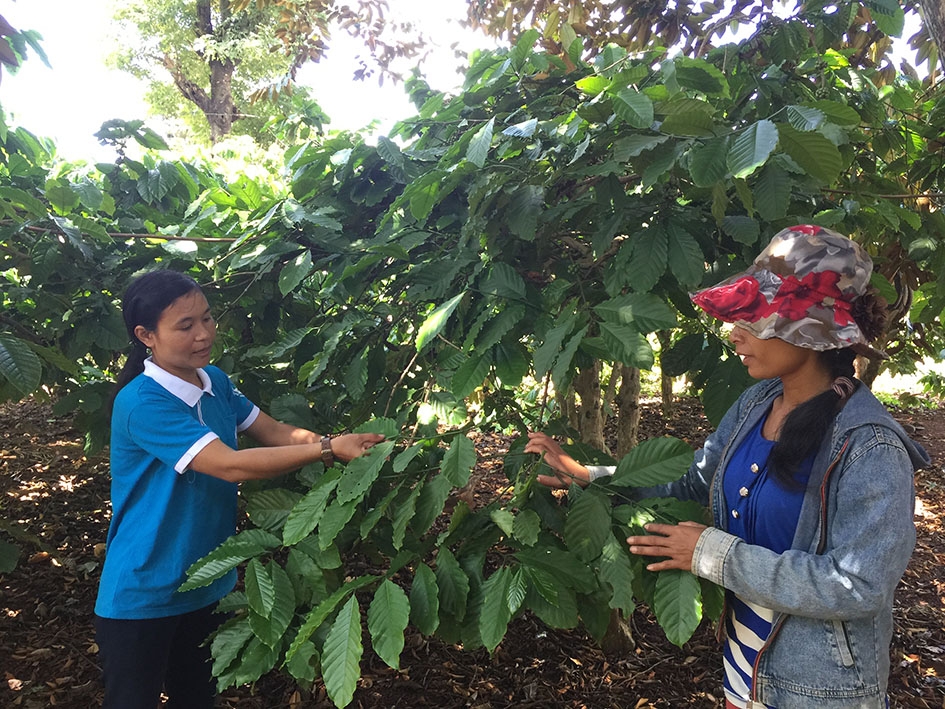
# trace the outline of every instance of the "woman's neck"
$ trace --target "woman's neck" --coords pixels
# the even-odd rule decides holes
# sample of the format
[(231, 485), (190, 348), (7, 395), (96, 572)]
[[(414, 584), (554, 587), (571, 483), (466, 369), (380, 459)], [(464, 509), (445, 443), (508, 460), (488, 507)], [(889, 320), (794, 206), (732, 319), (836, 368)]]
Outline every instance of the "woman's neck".
[(789, 376), (785, 375), (781, 377), (783, 388), (781, 406), (787, 411), (791, 410), (829, 389), (832, 384), (832, 378), (829, 372), (819, 367), (813, 370), (805, 370), (793, 373)]

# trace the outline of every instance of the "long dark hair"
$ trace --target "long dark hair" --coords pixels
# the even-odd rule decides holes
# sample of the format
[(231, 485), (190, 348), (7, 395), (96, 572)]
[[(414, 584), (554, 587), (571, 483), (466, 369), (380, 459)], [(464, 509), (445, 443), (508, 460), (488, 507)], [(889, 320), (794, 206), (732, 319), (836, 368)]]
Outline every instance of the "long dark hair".
[[(860, 384), (855, 378), (855, 364), (856, 353), (852, 347), (822, 351), (820, 355), (834, 382), (833, 387), (796, 407), (784, 420), (778, 438), (769, 456), (769, 466), (777, 482), (788, 489), (797, 489), (804, 482), (797, 479), (797, 474), (803, 462), (817, 451), (830, 430), (834, 420), (848, 398)], [(854, 301), (852, 315), (868, 341), (874, 341), (885, 329), (887, 314), (886, 303), (873, 288), (868, 291)]]
[(113, 398), (126, 385), (144, 370), (144, 362), (148, 355), (146, 345), (135, 335), (135, 330), (139, 325), (150, 331), (154, 331), (163, 311), (181, 296), (201, 289), (196, 281), (189, 276), (174, 271), (159, 270), (146, 273), (136, 278), (128, 287), (122, 302), (122, 315), (132, 347), (124, 366), (117, 378)]

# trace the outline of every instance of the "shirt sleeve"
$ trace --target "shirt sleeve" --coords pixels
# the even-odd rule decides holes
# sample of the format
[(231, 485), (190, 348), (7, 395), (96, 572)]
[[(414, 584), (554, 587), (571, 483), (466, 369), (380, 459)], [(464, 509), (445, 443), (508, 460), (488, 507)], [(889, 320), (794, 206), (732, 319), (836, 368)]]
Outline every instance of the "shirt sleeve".
[(127, 434), (134, 444), (155, 458), (180, 473), (185, 471), (195, 456), (211, 442), (220, 437), (199, 419), (192, 409), (172, 395), (147, 394), (127, 414)]

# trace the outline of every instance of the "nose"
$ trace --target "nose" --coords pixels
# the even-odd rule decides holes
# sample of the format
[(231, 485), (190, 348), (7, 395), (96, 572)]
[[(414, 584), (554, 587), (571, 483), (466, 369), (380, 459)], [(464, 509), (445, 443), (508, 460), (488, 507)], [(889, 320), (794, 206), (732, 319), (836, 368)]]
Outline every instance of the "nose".
[(733, 344), (737, 344), (740, 341), (744, 341), (744, 329), (738, 326), (734, 326), (729, 334), (729, 339)]

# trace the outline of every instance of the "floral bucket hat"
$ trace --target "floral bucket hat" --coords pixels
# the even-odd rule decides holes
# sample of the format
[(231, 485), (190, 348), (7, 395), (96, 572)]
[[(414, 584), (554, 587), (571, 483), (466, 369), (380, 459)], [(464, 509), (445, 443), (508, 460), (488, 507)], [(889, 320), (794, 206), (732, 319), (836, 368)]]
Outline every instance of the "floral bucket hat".
[(861, 354), (883, 357), (882, 353), (872, 349), (852, 316), (852, 302), (866, 291), (872, 271), (872, 261), (862, 247), (845, 236), (819, 226), (799, 225), (778, 232), (746, 271), (691, 296), (693, 302), (711, 316), (744, 328), (760, 339), (779, 338), (798, 346), (819, 351), (853, 346)]

